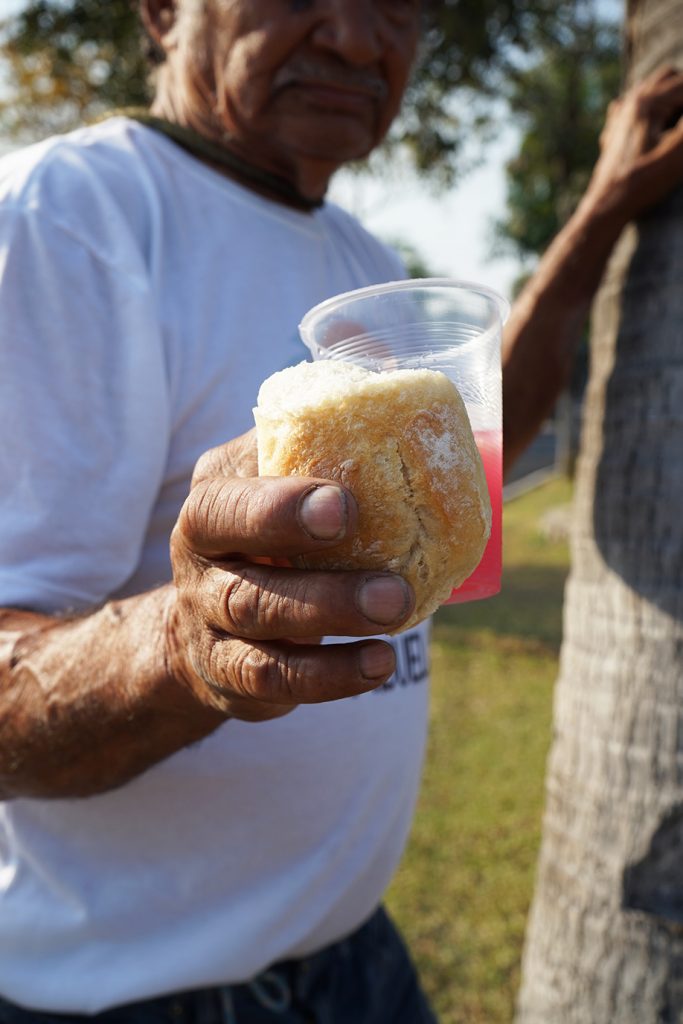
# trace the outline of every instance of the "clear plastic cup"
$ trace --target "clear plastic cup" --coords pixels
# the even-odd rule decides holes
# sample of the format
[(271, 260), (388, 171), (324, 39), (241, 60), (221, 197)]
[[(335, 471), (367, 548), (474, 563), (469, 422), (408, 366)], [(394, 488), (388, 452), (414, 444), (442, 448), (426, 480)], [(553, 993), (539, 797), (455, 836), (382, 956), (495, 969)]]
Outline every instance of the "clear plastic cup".
[(426, 368), (442, 371), (453, 381), (464, 401), (486, 474), (492, 509), (492, 531), (480, 563), (473, 573), (453, 592), (446, 604), (486, 598), (499, 592), (502, 567), (502, 439), (501, 344), (502, 327), (510, 310), (507, 301), (489, 288), (472, 283), (436, 278), (392, 282), (348, 292), (331, 298), (311, 309), (300, 322), (300, 335), (315, 360), (332, 359), (354, 363), (377, 371), (410, 368)]

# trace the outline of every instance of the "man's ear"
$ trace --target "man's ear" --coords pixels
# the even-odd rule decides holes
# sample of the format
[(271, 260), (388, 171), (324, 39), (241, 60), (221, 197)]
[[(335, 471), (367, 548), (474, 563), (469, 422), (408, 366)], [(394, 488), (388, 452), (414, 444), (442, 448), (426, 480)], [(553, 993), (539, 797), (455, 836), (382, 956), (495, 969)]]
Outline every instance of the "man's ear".
[(140, 16), (145, 29), (155, 44), (165, 51), (166, 47), (164, 41), (167, 35), (173, 27), (176, 19), (176, 0), (140, 0)]

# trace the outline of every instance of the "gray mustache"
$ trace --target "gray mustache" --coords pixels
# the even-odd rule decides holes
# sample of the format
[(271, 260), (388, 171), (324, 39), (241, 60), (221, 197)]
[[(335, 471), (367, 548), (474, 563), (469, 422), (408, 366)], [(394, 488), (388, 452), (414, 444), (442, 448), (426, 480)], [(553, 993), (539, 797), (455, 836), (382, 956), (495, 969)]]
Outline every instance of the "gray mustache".
[(281, 68), (275, 77), (274, 84), (277, 89), (293, 84), (310, 81), (327, 84), (343, 88), (358, 89), (367, 93), (380, 100), (388, 95), (388, 87), (385, 81), (375, 73), (345, 65), (333, 65), (304, 61), (299, 59)]

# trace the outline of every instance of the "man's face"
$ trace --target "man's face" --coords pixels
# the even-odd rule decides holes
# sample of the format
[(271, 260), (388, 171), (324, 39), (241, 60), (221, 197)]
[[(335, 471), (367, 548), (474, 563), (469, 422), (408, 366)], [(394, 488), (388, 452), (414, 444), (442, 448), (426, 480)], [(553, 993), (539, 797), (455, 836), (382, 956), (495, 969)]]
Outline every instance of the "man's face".
[(304, 159), (338, 164), (367, 155), (381, 140), (398, 110), (417, 47), (421, 0), (208, 0), (204, 5), (203, 48), (206, 64), (202, 76), (213, 84), (220, 121), (242, 152), (256, 162), (271, 167), (295, 166)]

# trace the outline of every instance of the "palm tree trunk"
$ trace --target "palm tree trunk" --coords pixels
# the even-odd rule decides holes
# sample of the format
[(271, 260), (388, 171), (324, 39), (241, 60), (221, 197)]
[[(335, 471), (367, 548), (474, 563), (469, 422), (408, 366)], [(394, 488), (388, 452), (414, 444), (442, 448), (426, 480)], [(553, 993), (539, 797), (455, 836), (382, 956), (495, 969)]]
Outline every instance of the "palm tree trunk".
[[(555, 702), (555, 731), (548, 769), (544, 830), (535, 897), (529, 922), (517, 1024), (680, 1024), (683, 1020), (683, 189), (624, 235), (607, 270), (593, 313), (592, 361), (577, 474), (571, 572), (565, 599), (565, 630)], [(631, 79), (637, 80), (664, 61), (683, 63), (683, 0), (631, 0), (628, 11), (627, 46)]]

